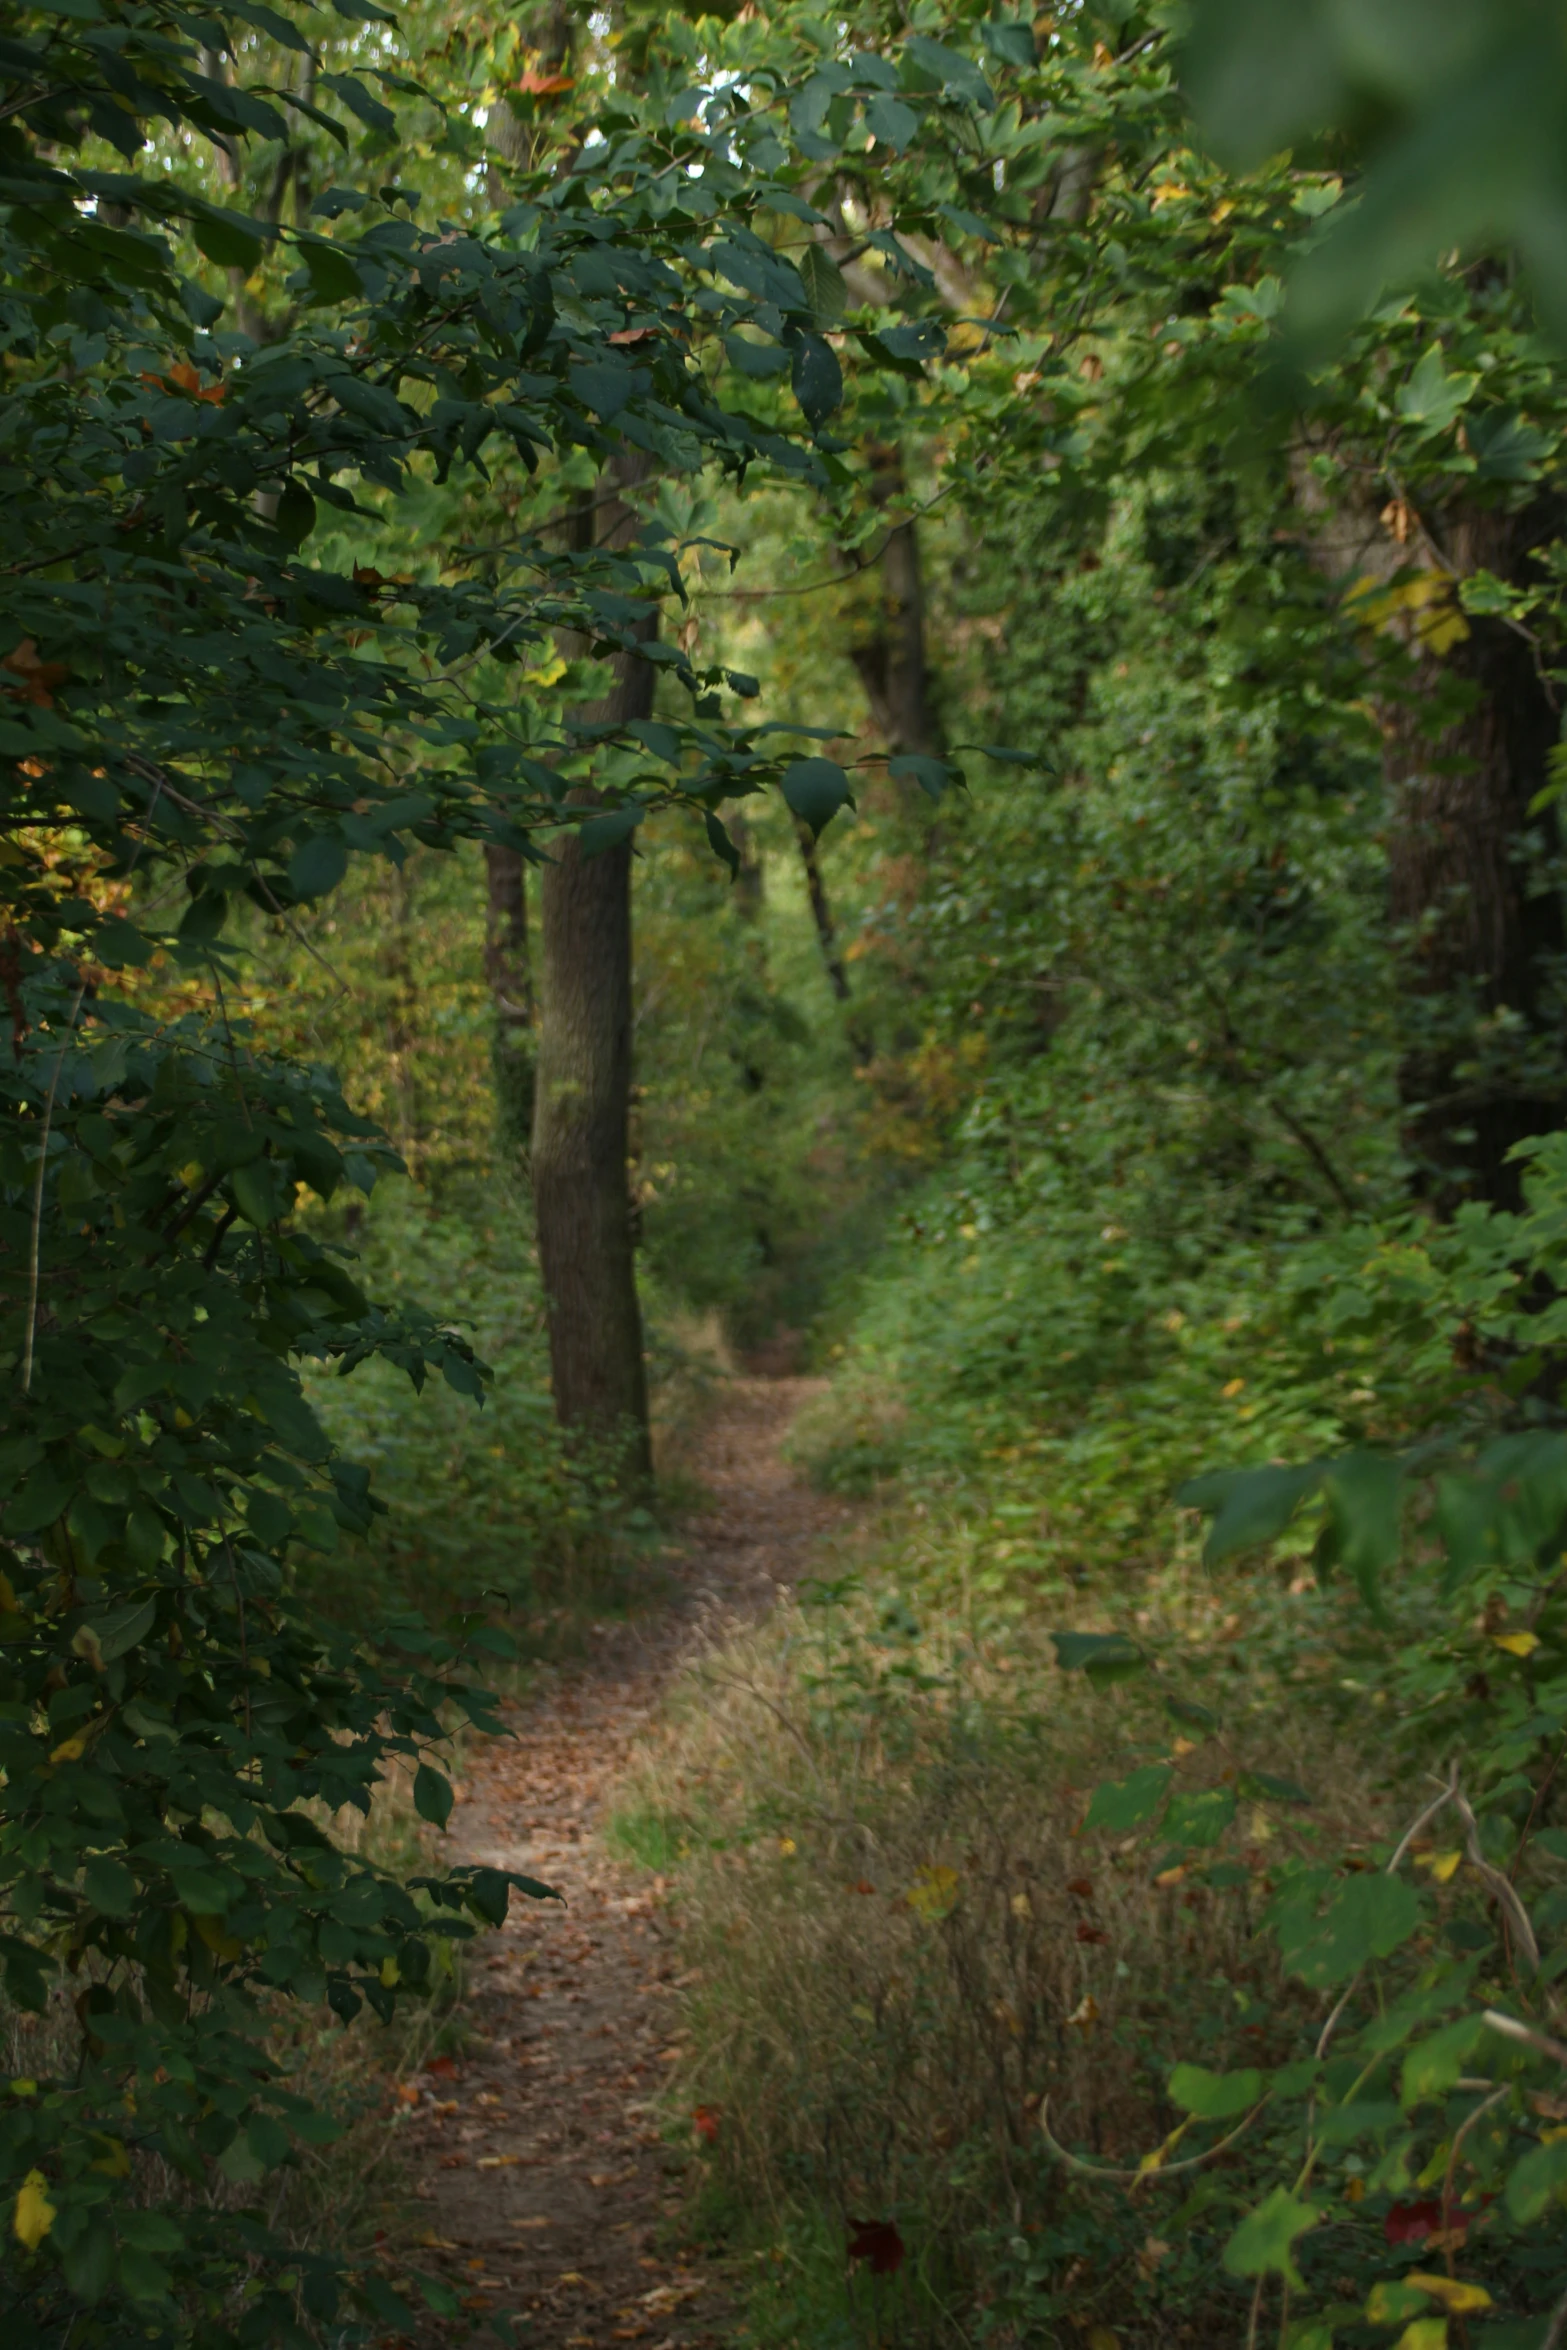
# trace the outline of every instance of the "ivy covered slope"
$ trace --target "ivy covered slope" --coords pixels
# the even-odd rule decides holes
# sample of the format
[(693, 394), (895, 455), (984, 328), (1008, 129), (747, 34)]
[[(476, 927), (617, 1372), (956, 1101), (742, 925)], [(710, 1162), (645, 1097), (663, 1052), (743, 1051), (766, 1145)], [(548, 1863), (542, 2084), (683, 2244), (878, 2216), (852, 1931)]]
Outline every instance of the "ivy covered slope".
[[(601, 82), (580, 120), (503, 167), (475, 127), (495, 90), (482, 58), (447, 105), (408, 74), (382, 11), (342, 0), (336, 24), (251, 5), (211, 13), (82, 0), (11, 12), (0, 35), (0, 300), (7, 365), (0, 442), (8, 531), (0, 582), (1, 1264), (6, 1415), (0, 1451), (0, 1755), (4, 1989), (20, 2008), (67, 1999), (74, 2016), (59, 2076), (13, 2082), (0, 2110), (7, 2314), (28, 2339), (290, 2342), (319, 2324), (406, 2319), (388, 2285), (284, 2258), (240, 2192), (332, 2124), (294, 2094), (264, 2053), (264, 2010), (278, 1997), (387, 2011), (427, 1979), (432, 1941), (501, 1917), (515, 1879), (473, 1869), (403, 1887), (336, 1849), (300, 1805), (366, 1807), (378, 1776), (406, 1763), (424, 1816), (444, 1821), (452, 1796), (430, 1749), (456, 1716), (489, 1718), (467, 1672), (494, 1637), (480, 1624), (387, 1623), (372, 1640), (318, 1629), (291, 1595), (291, 1556), (367, 1523), (367, 1480), (332, 1453), (300, 1389), (302, 1362), (348, 1371), (371, 1354), (478, 1396), (485, 1376), (462, 1341), (425, 1315), (379, 1308), (293, 1216), (300, 1194), (369, 1186), (393, 1157), (320, 1070), (267, 1056), (226, 1015), (226, 916), (242, 897), (280, 923), (336, 886), (350, 858), (485, 838), (525, 850), (588, 770), (611, 790), (603, 841), (671, 804), (732, 856), (716, 803), (771, 781), (818, 827), (848, 789), (837, 766), (785, 760), (722, 717), (723, 678), (642, 637), (649, 599), (679, 583), (677, 553), (653, 528), (624, 553), (576, 545), (551, 511), (563, 469), (649, 459), (665, 478), (762, 463), (817, 484), (839, 463), (825, 426), (842, 388), (806, 279), (757, 226), (816, 215), (792, 186), (788, 93), (821, 55), (819, 27), (798, 70), (787, 31), (715, 27), (702, 90), (689, 27), (644, 65), (635, 100)], [(512, 679), (564, 627), (601, 651), (638, 644), (689, 689), (686, 720), (577, 731)], [(491, 492), (510, 482), (505, 557), (383, 574), (373, 531), (413, 484)], [(793, 396), (777, 417), (750, 410), (749, 336), (776, 350)], [(406, 118), (450, 208), (435, 219), (397, 176)], [(311, 195), (302, 135), (340, 151), (341, 183)]]

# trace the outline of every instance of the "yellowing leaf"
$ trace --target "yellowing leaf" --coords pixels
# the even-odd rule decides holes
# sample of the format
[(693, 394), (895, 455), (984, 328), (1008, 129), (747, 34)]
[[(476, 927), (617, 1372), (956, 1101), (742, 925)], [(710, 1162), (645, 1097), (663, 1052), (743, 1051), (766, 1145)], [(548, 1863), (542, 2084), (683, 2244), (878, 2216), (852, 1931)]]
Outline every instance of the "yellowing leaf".
[(57, 2213), (46, 2192), (47, 2181), (41, 2171), (33, 2168), (27, 2175), (17, 2197), (13, 2225), (15, 2236), (30, 2250), (35, 2250), (53, 2226)]
[(84, 1735), (78, 1734), (62, 1742), (51, 1751), (48, 1762), (52, 1765), (80, 1759), (86, 1751), (86, 1739)]
[(1073, 2013), (1065, 2019), (1068, 2026), (1088, 2033), (1099, 2020), (1100, 2011), (1092, 1993), (1086, 1993)]
[(1107, 2327), (1095, 2325), (1087, 2335), (1088, 2350), (1120, 2350), (1119, 2337)]
[(1448, 2330), (1446, 2317), (1422, 2317), (1407, 2325), (1394, 2350), (1445, 2350), (1448, 2343)]
[(93, 2142), (101, 2151), (89, 2166), (93, 2171), (111, 2178), (130, 2176), (132, 2166), (128, 2150), (122, 2140), (104, 2133), (94, 2133)]
[(903, 1898), (927, 1924), (938, 1922), (952, 1913), (960, 1896), (961, 1882), (957, 1871), (942, 1864), (929, 1864), (920, 1869)]
[(1524, 1660), (1540, 1647), (1540, 1639), (1534, 1632), (1525, 1630), (1516, 1632), (1493, 1635), (1493, 1644), (1514, 1656)]
[(1469, 2315), (1492, 2307), (1492, 2298), (1483, 2287), (1435, 2273), (1411, 2272), (1403, 2281), (1440, 2303), (1449, 2315)]
[(797, 1852), (796, 1840), (791, 1837), (785, 1836), (779, 1839), (778, 1847), (780, 1854), (784, 1857), (791, 1857)]
[(1450, 1882), (1461, 1864), (1463, 1856), (1462, 1851), (1457, 1849), (1430, 1857), (1428, 1865), (1433, 1881), (1442, 1884)]
[(387, 1989), (395, 1988), (401, 1980), (399, 1965), (395, 1957), (387, 1956), (381, 1963), (379, 1974), (382, 1985)]
[(194, 1914), (193, 1921), (196, 1933), (204, 1945), (217, 1956), (226, 1961), (233, 1961), (242, 1954), (243, 1944), (227, 1931), (221, 1918), (205, 1914)]

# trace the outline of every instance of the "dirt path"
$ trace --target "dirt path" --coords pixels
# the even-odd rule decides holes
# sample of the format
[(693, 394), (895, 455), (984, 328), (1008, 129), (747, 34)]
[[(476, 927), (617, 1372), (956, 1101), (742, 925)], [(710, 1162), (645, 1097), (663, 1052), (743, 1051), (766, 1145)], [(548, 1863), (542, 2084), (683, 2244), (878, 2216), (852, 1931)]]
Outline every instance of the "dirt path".
[(522, 1903), (477, 1959), (467, 2013), (475, 2035), (469, 2056), (420, 2076), (407, 2136), (429, 2220), (418, 2257), (458, 2285), (470, 2308), (501, 2307), (527, 2314), (527, 2350), (591, 2350), (640, 2339), (654, 2350), (692, 2350), (726, 2340), (717, 2292), (696, 2263), (671, 2246), (670, 2225), (680, 2207), (680, 2163), (655, 2130), (655, 2102), (671, 2059), (676, 1968), (655, 1880), (616, 1861), (601, 1841), (606, 1802), (674, 1672), (724, 1622), (757, 1615), (807, 1569), (814, 1548), (847, 1512), (801, 1485), (779, 1457), (783, 1435), (815, 1382), (748, 1378), (733, 1382), (706, 1433), (694, 1465), (714, 1504), (685, 1527), (671, 1603), (632, 1622), (596, 1627), (591, 1660), (516, 1712), (516, 1737), (479, 1747), (454, 1822), (458, 1858), (519, 1869), (561, 1887), (568, 1908)]

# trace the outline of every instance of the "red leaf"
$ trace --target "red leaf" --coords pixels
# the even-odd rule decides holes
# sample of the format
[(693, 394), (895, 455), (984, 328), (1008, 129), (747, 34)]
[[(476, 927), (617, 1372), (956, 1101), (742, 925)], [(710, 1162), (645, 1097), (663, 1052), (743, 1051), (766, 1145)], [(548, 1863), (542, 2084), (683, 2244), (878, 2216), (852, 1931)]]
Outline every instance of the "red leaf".
[(1109, 1937), (1106, 1932), (1085, 1922), (1080, 1922), (1076, 1928), (1076, 1941), (1085, 1944), (1103, 1944), (1108, 1942)]
[(852, 2232), (848, 2250), (848, 2259), (867, 2261), (873, 2274), (879, 2275), (895, 2273), (904, 2260), (906, 2248), (896, 2224), (889, 2221), (851, 2221)]
[(656, 339), (657, 329), (647, 326), (621, 329), (609, 335), (606, 341), (613, 346), (626, 346)]
[(852, 1889), (855, 1893), (862, 1895), (874, 1895), (876, 1888), (873, 1883), (868, 1880), (862, 1878), (855, 1883)]
[(692, 2112), (692, 2123), (697, 2135), (710, 2145), (716, 2143), (719, 2137), (721, 2117), (717, 2109), (706, 2106), (699, 2106)]
[[(1389, 2244), (1420, 2242), (1443, 2229), (1443, 2212), (1441, 2204), (1434, 2198), (1416, 2202), (1396, 2203), (1389, 2209), (1384, 2222), (1384, 2237)], [(1468, 2225), (1467, 2215), (1450, 2209), (1447, 2222), (1452, 2230), (1462, 2232)]]
[(556, 94), (574, 88), (574, 77), (561, 73), (541, 73), (531, 69), (523, 75), (516, 86), (520, 94), (536, 96)]
[(1067, 1891), (1078, 1899), (1086, 1900), (1091, 1898), (1093, 1893), (1093, 1883), (1089, 1877), (1078, 1877), (1067, 1881)]
[(427, 2062), (423, 2069), (428, 2075), (445, 2078), (453, 2076), (457, 2070), (456, 2062), (451, 2056), (442, 2055), (433, 2058)]

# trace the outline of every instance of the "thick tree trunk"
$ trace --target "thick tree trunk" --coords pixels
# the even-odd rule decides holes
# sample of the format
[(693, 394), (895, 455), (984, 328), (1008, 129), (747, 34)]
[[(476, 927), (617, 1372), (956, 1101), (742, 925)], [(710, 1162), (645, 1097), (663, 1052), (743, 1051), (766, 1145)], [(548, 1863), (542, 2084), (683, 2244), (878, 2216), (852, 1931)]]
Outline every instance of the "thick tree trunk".
[[(1467, 689), (1471, 705), (1433, 740), (1420, 725), (1427, 695), (1441, 686), (1434, 660), (1423, 660), (1415, 700), (1395, 713), (1388, 731), (1387, 767), (1394, 794), (1389, 842), (1390, 911), (1404, 943), (1409, 980), (1408, 1041), (1399, 1073), (1407, 1136), (1422, 1185), (1445, 1212), (1472, 1196), (1509, 1208), (1521, 1203), (1520, 1169), (1508, 1159), (1515, 1143), (1561, 1123), (1559, 966), (1565, 940), (1558, 887), (1531, 876), (1523, 837), (1534, 825), (1530, 805), (1549, 780), (1549, 757), (1560, 736), (1560, 718), (1527, 642), (1497, 620), (1480, 618), (1443, 664)], [(1478, 566), (1517, 578), (1528, 555), (1527, 520), (1480, 514), (1446, 542), (1465, 571)]]
[(1394, 621), (1413, 657), (1407, 679), (1379, 700), (1388, 791), (1389, 908), (1404, 972), (1399, 1085), (1416, 1186), (1445, 1215), (1470, 1198), (1512, 1209), (1520, 1203), (1520, 1172), (1507, 1156), (1516, 1143), (1561, 1121), (1561, 963), (1566, 939), (1558, 885), (1530, 871), (1531, 802), (1546, 784), (1562, 718), (1527, 640), (1497, 620), (1461, 617), (1451, 583), (1481, 568), (1514, 583), (1527, 577), (1533, 553), (1560, 525), (1542, 506), (1514, 514), (1463, 504), (1422, 522), (1398, 499), (1378, 513), (1330, 511), (1303, 466), (1295, 474), (1321, 568), (1338, 581), (1394, 582), (1413, 565), (1430, 576), (1430, 592), (1402, 604)]
[(485, 968), (494, 1014), (492, 1054), (498, 1130), (509, 1154), (526, 1154), (531, 1140), (536, 1054), (534, 994), (529, 944), (526, 887), (526, 861), (518, 850), (496, 843), (484, 845), (487, 887)]
[[(532, 1168), (537, 1234), (546, 1301), (555, 1410), (564, 1428), (617, 1444), (620, 1475), (634, 1487), (652, 1477), (647, 1392), (627, 1168), (632, 1041), (630, 843), (583, 858), (574, 835), (556, 845), (541, 882), (541, 1012), (533, 1127)], [(613, 658), (614, 681), (607, 696), (577, 713), (588, 724), (624, 722), (651, 712), (653, 666), (622, 653)], [(636, 530), (633, 510), (616, 500), (599, 510), (601, 540), (625, 545)], [(646, 461), (633, 460), (619, 472), (625, 487), (642, 477)], [(590, 805), (599, 795), (586, 786), (572, 798)], [(657, 614), (650, 612), (644, 634), (656, 633)]]

